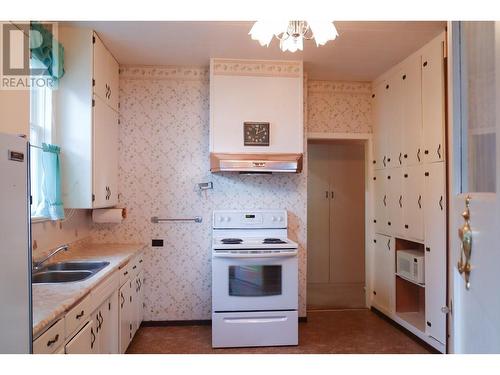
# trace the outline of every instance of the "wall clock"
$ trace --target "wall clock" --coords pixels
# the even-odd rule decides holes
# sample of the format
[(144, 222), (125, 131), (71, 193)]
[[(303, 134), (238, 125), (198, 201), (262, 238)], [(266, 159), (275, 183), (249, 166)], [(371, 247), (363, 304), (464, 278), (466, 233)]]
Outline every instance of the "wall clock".
[(270, 142), (270, 122), (244, 122), (244, 146), (269, 146)]

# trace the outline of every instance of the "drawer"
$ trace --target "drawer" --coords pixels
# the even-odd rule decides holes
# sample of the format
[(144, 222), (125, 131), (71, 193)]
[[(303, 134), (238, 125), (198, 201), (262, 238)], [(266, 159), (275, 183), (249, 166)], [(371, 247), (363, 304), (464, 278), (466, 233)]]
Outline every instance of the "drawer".
[(97, 309), (103, 302), (117, 290), (119, 289), (120, 272), (114, 272), (108, 277), (99, 285), (93, 290), (91, 291), (91, 295), (92, 303), (89, 311), (93, 311)]
[(224, 313), (216, 313), (212, 314), (212, 347), (241, 347), (264, 346), (298, 345), (298, 316), (297, 311), (272, 311), (268, 312), (246, 312)]
[(121, 287), (126, 281), (130, 279), (132, 273), (133, 259), (126, 264), (127, 265), (121, 266), (123, 267), (119, 269), (119, 283)]
[(144, 264), (143, 255), (144, 254), (140, 253), (134, 258), (132, 268), (132, 275), (133, 277), (137, 276), (142, 269)]
[(62, 318), (53, 325), (45, 332), (33, 342), (33, 354), (49, 354), (53, 353), (62, 346), (64, 349), (65, 333), (65, 320), (66, 319)]
[(89, 295), (83, 299), (79, 304), (67, 313), (65, 317), (66, 335), (68, 336), (72, 334), (81, 324), (87, 320), (91, 312), (92, 305), (91, 296)]

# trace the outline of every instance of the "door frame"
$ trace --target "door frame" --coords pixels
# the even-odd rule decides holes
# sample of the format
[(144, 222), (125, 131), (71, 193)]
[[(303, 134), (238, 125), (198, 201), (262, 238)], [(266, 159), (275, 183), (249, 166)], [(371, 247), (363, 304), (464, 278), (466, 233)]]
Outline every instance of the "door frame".
[(373, 238), (374, 233), (370, 218), (372, 217), (373, 209), (373, 191), (371, 181), (373, 177), (373, 171), (370, 167), (370, 163), (372, 152), (373, 142), (371, 133), (355, 133), (333, 132), (311, 132), (307, 134), (306, 145), (311, 141), (338, 141), (361, 141), (364, 147), (365, 169), (365, 256), (365, 306), (368, 307), (371, 305), (370, 298), (370, 293), (373, 284), (372, 275), (372, 254), (373, 250), (371, 245), (372, 243), (369, 239)]

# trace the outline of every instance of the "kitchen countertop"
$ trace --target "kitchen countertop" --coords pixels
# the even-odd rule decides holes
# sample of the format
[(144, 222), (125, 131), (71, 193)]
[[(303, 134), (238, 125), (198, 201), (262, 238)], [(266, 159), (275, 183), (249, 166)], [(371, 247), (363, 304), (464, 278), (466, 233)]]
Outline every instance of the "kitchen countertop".
[(85, 260), (108, 261), (110, 264), (88, 279), (78, 282), (43, 284), (33, 284), (32, 292), (33, 300), (33, 337), (34, 339), (55, 321), (62, 316), (86, 296), (98, 285), (115, 271), (130, 260), (135, 254), (144, 249), (145, 244), (87, 244), (74, 248), (70, 247), (69, 251), (56, 256), (48, 264), (56, 262), (72, 260)]

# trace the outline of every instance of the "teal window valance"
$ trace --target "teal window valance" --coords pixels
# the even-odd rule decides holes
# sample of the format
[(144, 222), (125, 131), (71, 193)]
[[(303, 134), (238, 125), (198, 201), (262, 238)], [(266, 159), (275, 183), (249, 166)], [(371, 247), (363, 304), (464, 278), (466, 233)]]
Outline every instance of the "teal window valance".
[(45, 69), (50, 77), (57, 82), (64, 74), (64, 46), (55, 40), (53, 35), (43, 24), (35, 22), (31, 22), (30, 27), (30, 33), (29, 40), (30, 45), (31, 59), (35, 61)]

